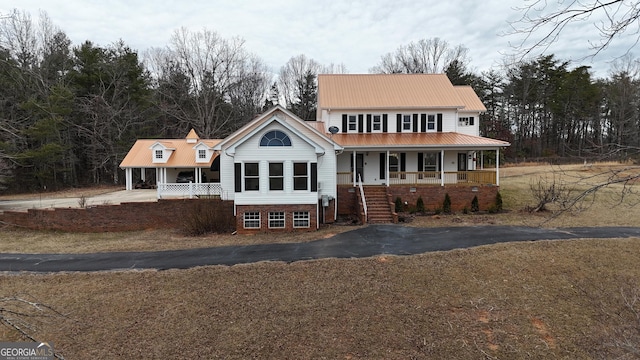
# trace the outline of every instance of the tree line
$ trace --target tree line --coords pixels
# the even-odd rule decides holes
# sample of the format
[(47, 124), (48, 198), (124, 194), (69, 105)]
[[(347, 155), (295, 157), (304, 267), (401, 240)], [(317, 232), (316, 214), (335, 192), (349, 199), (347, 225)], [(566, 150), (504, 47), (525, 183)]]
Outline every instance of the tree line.
[[(275, 104), (281, 104), (305, 120), (315, 120), (318, 73), (347, 73), (345, 65), (324, 65), (303, 55), (294, 56), (274, 74), (259, 56), (250, 52), (240, 38), (224, 38), (212, 30), (193, 32), (183, 28), (175, 31), (165, 47), (148, 49), (142, 55), (121, 41), (102, 47), (89, 41), (76, 45), (42, 12), (36, 21), (27, 13), (15, 10), (0, 22), (0, 182), (14, 191), (54, 189), (95, 184), (120, 184), (124, 181), (118, 166), (137, 138), (181, 138), (193, 127), (202, 138), (223, 138)], [(637, 62), (631, 58), (618, 62), (607, 79), (594, 79), (588, 67), (571, 68), (570, 63), (549, 55), (478, 74), (472, 70), (468, 49), (436, 38), (410, 43), (382, 56), (371, 73), (446, 73), (455, 85), (472, 85), (488, 109), (481, 121), (482, 135), (512, 142), (506, 157), (594, 157), (628, 156), (627, 150), (640, 146), (639, 84)]]

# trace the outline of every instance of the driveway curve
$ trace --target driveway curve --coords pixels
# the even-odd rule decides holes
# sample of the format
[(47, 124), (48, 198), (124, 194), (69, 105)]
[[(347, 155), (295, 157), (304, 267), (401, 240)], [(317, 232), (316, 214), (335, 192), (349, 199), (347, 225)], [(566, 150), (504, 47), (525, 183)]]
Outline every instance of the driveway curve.
[(148, 252), (121, 252), (81, 254), (0, 254), (0, 271), (11, 272), (84, 272), (135, 269), (183, 269), (211, 265), (232, 265), (265, 261), (278, 261), (291, 262), (304, 260), (328, 258), (360, 258), (381, 255), (411, 255), (436, 251), (444, 251), (505, 242), (591, 238), (640, 238), (640, 227), (590, 227), (549, 229), (526, 227), (502, 226), (473, 226), (463, 227), (417, 228), (398, 225), (370, 225), (366, 227), (342, 233), (326, 239), (300, 243), (245, 245), (170, 251)]

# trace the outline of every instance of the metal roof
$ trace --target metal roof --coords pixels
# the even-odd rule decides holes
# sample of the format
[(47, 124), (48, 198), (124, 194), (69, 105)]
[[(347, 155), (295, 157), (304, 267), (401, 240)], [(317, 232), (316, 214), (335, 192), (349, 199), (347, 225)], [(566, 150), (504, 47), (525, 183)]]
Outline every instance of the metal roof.
[(484, 109), (474, 92), (475, 99), (470, 100), (469, 88), (463, 87), (458, 88), (453, 86), (445, 74), (319, 74), (318, 79), (318, 109), (380, 109), (411, 108), (453, 108), (460, 109), (469, 106), (475, 109), (479, 108), (478, 103)]
[[(137, 140), (121, 163), (120, 168), (144, 168), (165, 167), (188, 168), (210, 166), (217, 155), (213, 155), (210, 161), (206, 163), (196, 162), (196, 153), (194, 148), (197, 144), (202, 143), (212, 148), (222, 140), (203, 140), (195, 138), (197, 141), (193, 142), (195, 133), (191, 131), (186, 139), (145, 139)], [(153, 163), (154, 154), (151, 148), (155, 143), (160, 143), (167, 148), (173, 150), (171, 155), (166, 163)]]
[(346, 148), (382, 148), (405, 147), (435, 148), (454, 147), (494, 148), (499, 147), (510, 146), (509, 142), (488, 138), (468, 135), (452, 132), (438, 132), (434, 133), (377, 133), (355, 134), (345, 134), (341, 133), (333, 135), (332, 138), (335, 142)]

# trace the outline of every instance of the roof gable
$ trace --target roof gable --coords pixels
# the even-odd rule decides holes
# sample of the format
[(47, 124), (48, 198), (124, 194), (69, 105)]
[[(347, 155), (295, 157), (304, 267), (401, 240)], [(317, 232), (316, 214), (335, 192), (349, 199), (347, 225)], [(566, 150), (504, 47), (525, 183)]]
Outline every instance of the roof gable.
[[(277, 105), (241, 128), (216, 145), (213, 149), (219, 151), (226, 148), (228, 153), (233, 155), (235, 148), (274, 122), (277, 122), (289, 131), (295, 134), (314, 147), (317, 153), (323, 153), (325, 148), (319, 144), (319, 143), (303, 133), (300, 128), (304, 128), (313, 133), (332, 146), (333, 150), (342, 150), (340, 146), (314, 127), (307, 124), (294, 114), (278, 105)], [(293, 120), (288, 122), (286, 118)]]
[(458, 93), (445, 74), (320, 74), (318, 78), (318, 108), (327, 109), (382, 109), (405, 108), (465, 108), (465, 102), (460, 98)]

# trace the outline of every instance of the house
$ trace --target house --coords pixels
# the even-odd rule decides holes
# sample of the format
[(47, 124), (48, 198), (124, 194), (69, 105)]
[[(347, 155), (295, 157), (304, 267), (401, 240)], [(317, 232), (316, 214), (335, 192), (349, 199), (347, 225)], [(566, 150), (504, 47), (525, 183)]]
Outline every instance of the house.
[[(285, 229), (315, 229), (322, 223), (330, 223), (341, 215), (356, 215), (362, 222), (393, 222), (397, 220), (390, 202), (399, 197), (411, 206), (421, 197), (426, 206), (434, 209), (441, 205), (445, 194), (450, 194), (454, 208), (464, 209), (476, 196), (485, 207), (495, 198), (499, 183), (499, 167), (484, 169), (484, 157), (490, 154), (498, 159), (501, 148), (509, 146), (507, 142), (479, 136), (479, 116), (486, 109), (470, 86), (453, 86), (444, 74), (340, 75), (318, 75), (317, 121), (304, 121), (280, 106), (274, 107), (223, 140), (201, 140), (193, 130), (184, 140), (138, 140), (121, 165), (127, 173), (127, 189), (132, 189), (134, 168), (155, 168), (159, 197), (179, 191), (191, 195), (214, 194), (234, 203), (237, 228), (239, 232)], [(187, 184), (172, 183), (173, 177), (186, 169), (195, 173), (194, 181)], [(201, 175), (207, 175), (206, 183)]]

